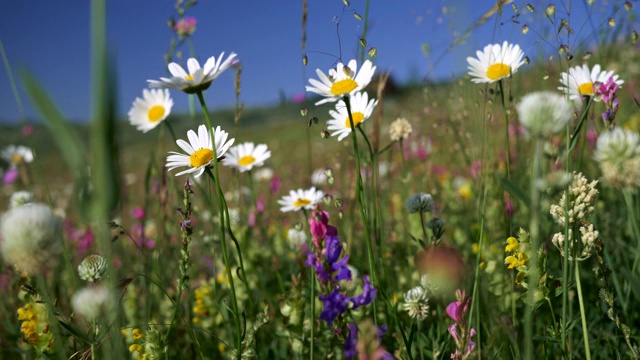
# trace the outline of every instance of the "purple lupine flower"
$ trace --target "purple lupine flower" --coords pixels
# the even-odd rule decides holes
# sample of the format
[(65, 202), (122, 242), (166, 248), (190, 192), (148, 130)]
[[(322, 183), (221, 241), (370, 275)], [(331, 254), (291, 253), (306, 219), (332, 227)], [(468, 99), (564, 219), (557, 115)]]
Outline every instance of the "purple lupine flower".
[(342, 259), (338, 260), (342, 252), (342, 246), (337, 236), (329, 236), (325, 239), (326, 251), (326, 263), (330, 266), (333, 273), (338, 273), (335, 277), (335, 281), (344, 280), (351, 280), (351, 273), (347, 266), (347, 262), (349, 258), (346, 254)]
[(337, 288), (327, 295), (320, 295), (319, 298), (323, 304), (323, 309), (320, 315), (320, 319), (326, 321), (329, 326), (331, 326), (336, 317), (346, 312), (347, 308), (348, 308), (349, 298), (344, 294), (339, 291), (339, 288)]
[(348, 326), (349, 332), (346, 340), (344, 344), (344, 353), (346, 358), (349, 359), (354, 358), (357, 354), (356, 346), (358, 338), (358, 329), (356, 323), (349, 323)]
[(374, 300), (377, 293), (377, 290), (370, 284), (369, 277), (365, 275), (363, 278), (364, 281), (363, 292), (362, 294), (355, 297), (351, 298), (353, 305), (353, 309), (357, 309), (358, 307), (370, 304)]

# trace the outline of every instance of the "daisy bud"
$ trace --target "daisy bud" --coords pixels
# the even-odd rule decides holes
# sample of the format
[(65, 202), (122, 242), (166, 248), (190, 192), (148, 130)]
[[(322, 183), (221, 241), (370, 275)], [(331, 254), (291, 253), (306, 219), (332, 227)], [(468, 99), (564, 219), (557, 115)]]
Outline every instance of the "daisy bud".
[(555, 15), (555, 10), (556, 12), (555, 5), (551, 4), (545, 10), (546, 15), (550, 17), (556, 16)]
[(106, 274), (108, 267), (107, 262), (105, 258), (99, 255), (90, 255), (83, 260), (78, 267), (78, 272), (81, 279), (91, 282), (95, 282), (103, 279)]

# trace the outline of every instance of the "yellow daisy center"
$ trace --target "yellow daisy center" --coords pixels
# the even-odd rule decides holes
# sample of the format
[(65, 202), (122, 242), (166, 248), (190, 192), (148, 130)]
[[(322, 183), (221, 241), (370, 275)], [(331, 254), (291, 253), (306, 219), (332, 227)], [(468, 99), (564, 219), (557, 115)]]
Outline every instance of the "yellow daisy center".
[(340, 95), (347, 94), (354, 90), (358, 85), (354, 80), (350, 78), (345, 78), (347, 79), (340, 80), (333, 83), (331, 87), (330, 92), (334, 95)]
[(239, 165), (242, 166), (248, 166), (254, 163), (256, 159), (254, 157), (250, 155), (246, 155), (238, 160)]
[(160, 105), (155, 105), (149, 109), (147, 116), (148, 116), (148, 120), (151, 122), (156, 122), (160, 120), (164, 115), (165, 114), (165, 110), (164, 106)]
[(205, 165), (209, 163), (213, 158), (213, 151), (210, 149), (201, 148), (196, 151), (190, 155), (190, 163), (191, 167), (197, 168)]
[(18, 153), (13, 153), (11, 156), (11, 162), (14, 164), (21, 164), (23, 161), (23, 157)]
[(580, 84), (578, 87), (578, 92), (582, 95), (592, 95), (595, 93), (593, 87), (593, 83), (591, 82), (585, 82), (587, 83)]
[(489, 79), (493, 80), (497, 80), (503, 78), (507, 76), (511, 73), (511, 67), (503, 63), (496, 63), (494, 64), (493, 64), (487, 69), (486, 74)]
[[(354, 112), (353, 114), (352, 112), (353, 122), (354, 128), (358, 126), (364, 119), (364, 114), (361, 112)], [(347, 117), (345, 123), (345, 127), (349, 129), (351, 128), (349, 117)]]
[(310, 204), (311, 202), (311, 200), (304, 198), (299, 198), (301, 199), (296, 199), (296, 201), (294, 203), (294, 207), (302, 207)]
[(192, 74), (189, 74), (185, 76), (185, 80), (190, 81), (192, 81), (194, 78)]

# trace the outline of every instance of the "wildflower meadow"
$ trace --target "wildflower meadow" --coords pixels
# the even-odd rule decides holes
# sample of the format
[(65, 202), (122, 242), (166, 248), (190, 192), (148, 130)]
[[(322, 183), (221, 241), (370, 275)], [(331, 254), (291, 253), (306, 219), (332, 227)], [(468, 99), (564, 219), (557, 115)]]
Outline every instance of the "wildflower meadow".
[[(165, 64), (167, 70), (142, 84), (124, 119), (115, 115), (115, 64), (110, 61), (105, 24), (105, 0), (91, 0), (91, 118), (85, 125), (68, 122), (36, 75), (10, 69), (11, 54), (2, 53), (7, 72), (41, 114), (41, 121), (2, 126), (0, 137), (1, 212), (0, 229), (0, 359), (639, 359), (640, 351), (640, 53), (637, 1), (477, 1), (488, 7), (482, 18), (451, 44), (462, 43), (482, 27), (509, 24), (508, 38), (494, 37), (466, 55), (466, 68), (450, 70), (460, 74), (438, 83), (419, 78), (401, 85), (375, 61), (385, 55), (367, 29), (377, 20), (368, 15), (374, 1), (325, 1), (343, 16), (327, 24), (327, 33), (350, 31), (340, 41), (354, 42), (356, 51), (333, 57), (318, 56), (307, 36), (307, 0), (290, 4), (300, 7), (301, 53), (288, 54), (305, 65), (304, 96), (272, 107), (254, 108), (242, 104), (243, 54), (232, 48), (194, 47), (190, 40), (201, 35), (197, 25), (207, 21), (194, 0), (152, 5), (168, 7), (170, 40), (167, 54), (149, 55), (147, 61)], [(236, 106), (222, 109), (209, 106), (220, 88), (234, 86)], [(189, 99), (189, 112), (174, 111), (178, 98)], [(585, 17), (571, 16), (571, 6), (587, 9)], [(534, 47), (520, 45), (525, 37), (538, 39)]]

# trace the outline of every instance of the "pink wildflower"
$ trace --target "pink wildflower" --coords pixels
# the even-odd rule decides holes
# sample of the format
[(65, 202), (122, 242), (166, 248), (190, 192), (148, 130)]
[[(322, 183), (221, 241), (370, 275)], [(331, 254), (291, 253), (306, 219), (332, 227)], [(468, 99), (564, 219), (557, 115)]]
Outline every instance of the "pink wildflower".
[(173, 26), (174, 31), (181, 37), (185, 37), (191, 35), (195, 31), (196, 27), (197, 21), (195, 17), (184, 17), (175, 22)]

